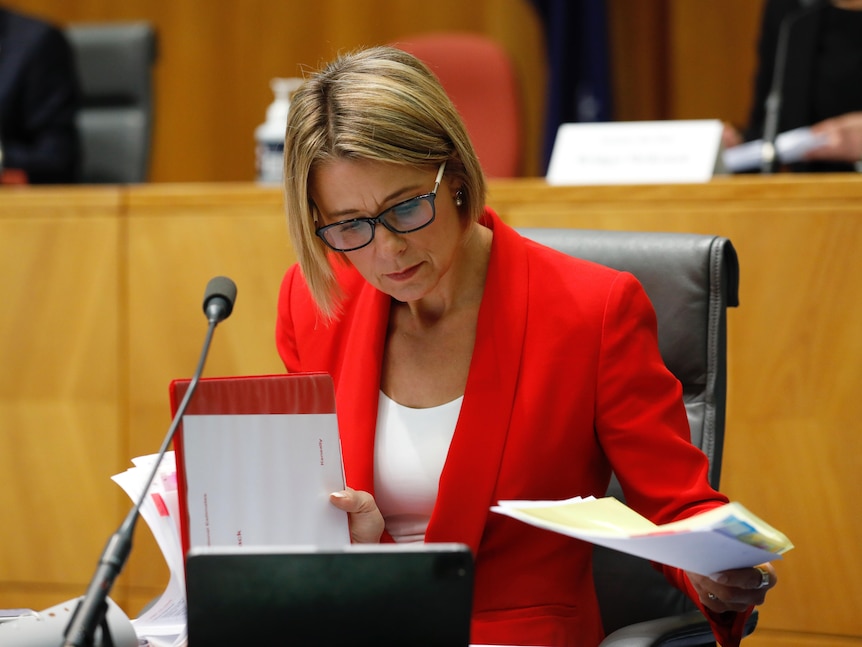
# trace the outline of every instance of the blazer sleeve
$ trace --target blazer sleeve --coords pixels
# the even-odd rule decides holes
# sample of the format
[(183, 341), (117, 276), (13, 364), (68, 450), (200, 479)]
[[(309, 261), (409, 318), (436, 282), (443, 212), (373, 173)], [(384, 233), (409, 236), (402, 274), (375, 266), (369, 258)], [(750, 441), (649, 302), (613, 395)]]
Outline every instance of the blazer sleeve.
[[(631, 507), (656, 523), (665, 523), (690, 516), (726, 503), (728, 498), (711, 488), (708, 481), (708, 461), (705, 455), (690, 442), (690, 432), (679, 382), (666, 368), (659, 352), (655, 313), (642, 287), (630, 274), (622, 273), (616, 279), (609, 295), (603, 324), (598, 376), (597, 417), (597, 433)], [(657, 565), (668, 580), (688, 595), (709, 620), (716, 638), (723, 647), (739, 645), (745, 621), (751, 612), (715, 614), (704, 607), (684, 572), (679, 569)]]
[(640, 283), (629, 273), (619, 273), (610, 288), (603, 318), (597, 374), (596, 429), (600, 443), (622, 487), (629, 505), (655, 523), (667, 523), (725, 503), (727, 499), (710, 487), (708, 480), (708, 460), (700, 449), (691, 444), (688, 419), (682, 399), (682, 388), (678, 380), (666, 367), (659, 351), (656, 318), (652, 305)]
[(301, 273), (297, 264), (288, 269), (283, 278), (279, 293), (275, 335), (278, 353), (288, 372), (299, 372), (301, 368), (296, 333), (296, 328), (292, 313), (295, 299), (299, 297), (297, 293), (302, 291), (304, 283), (301, 279)]

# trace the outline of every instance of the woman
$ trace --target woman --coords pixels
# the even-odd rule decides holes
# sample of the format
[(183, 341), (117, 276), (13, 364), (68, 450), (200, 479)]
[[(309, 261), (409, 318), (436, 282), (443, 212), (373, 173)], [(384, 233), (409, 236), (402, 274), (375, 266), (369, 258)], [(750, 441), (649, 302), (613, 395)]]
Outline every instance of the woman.
[(767, 100), (773, 85), (781, 31), (785, 30), (787, 37), (780, 88), (782, 96), (777, 129), (779, 133), (810, 125), (814, 134), (823, 137), (823, 143), (807, 153), (805, 160), (790, 165), (790, 170), (806, 172), (834, 172), (862, 170), (862, 0), (767, 0), (764, 6), (758, 48), (758, 64), (752, 106), (746, 131), (742, 136), (729, 127), (725, 129), (724, 142), (727, 147), (763, 137)]
[[(664, 368), (657, 346), (654, 312), (634, 277), (569, 257), (524, 239), (484, 206), (485, 186), (480, 166), (458, 114), (432, 74), (413, 57), (393, 48), (372, 48), (341, 58), (307, 81), (292, 98), (285, 145), (285, 197), (291, 236), (300, 262), (286, 273), (280, 295), (276, 342), (288, 371), (327, 371), (334, 379), (347, 489), (332, 496), (332, 503), (348, 513), (354, 542), (400, 541), (463, 542), (471, 547), (476, 561), (472, 642), (494, 644), (597, 645), (603, 635), (591, 574), (591, 545), (489, 512), (500, 499), (552, 499), (605, 494), (612, 467), (622, 480), (629, 505), (659, 524), (726, 503), (708, 484), (706, 458), (692, 445), (678, 381)], [(708, 612), (724, 645), (732, 645), (752, 605), (761, 603), (776, 579), (771, 567), (727, 572), (722, 582), (665, 568), (666, 574)]]

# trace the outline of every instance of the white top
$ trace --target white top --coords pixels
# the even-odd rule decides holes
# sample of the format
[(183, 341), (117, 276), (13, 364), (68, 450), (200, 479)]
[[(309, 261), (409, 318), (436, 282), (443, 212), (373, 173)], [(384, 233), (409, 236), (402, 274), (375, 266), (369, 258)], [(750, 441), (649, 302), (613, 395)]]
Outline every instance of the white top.
[(380, 391), (374, 459), (375, 496), (376, 502), (384, 517), (386, 529), (396, 542), (424, 541), (425, 532), (438, 494), (438, 483), (460, 412), (463, 396), (440, 406), (418, 409), (402, 406)]

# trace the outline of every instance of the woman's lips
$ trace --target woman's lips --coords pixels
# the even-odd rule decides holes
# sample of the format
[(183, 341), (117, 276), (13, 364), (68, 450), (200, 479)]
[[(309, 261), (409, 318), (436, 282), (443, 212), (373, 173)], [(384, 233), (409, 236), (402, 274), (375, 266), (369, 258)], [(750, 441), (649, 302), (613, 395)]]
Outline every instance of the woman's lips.
[(390, 273), (385, 274), (386, 278), (390, 280), (398, 282), (407, 280), (413, 277), (417, 272), (421, 264), (417, 264), (406, 269), (400, 272)]

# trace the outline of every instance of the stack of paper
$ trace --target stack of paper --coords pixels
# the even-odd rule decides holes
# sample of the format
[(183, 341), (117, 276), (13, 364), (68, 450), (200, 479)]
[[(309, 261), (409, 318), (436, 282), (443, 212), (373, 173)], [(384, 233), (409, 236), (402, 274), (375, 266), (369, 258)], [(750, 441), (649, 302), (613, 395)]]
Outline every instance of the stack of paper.
[(737, 503), (733, 502), (683, 520), (663, 525), (656, 525), (614, 498), (576, 497), (561, 501), (501, 501), (491, 510), (539, 527), (688, 571), (705, 575), (731, 569), (749, 567), (775, 560), (794, 547), (788, 538)]
[[(150, 647), (183, 647), (186, 643), (186, 604), (183, 555), (181, 545), (175, 457), (173, 452), (167, 452), (162, 460), (153, 483), (141, 507), (141, 516), (149, 527), (166, 561), (170, 574), (168, 585), (162, 595), (137, 618), (132, 623), (139, 638), (148, 640)], [(133, 459), (133, 467), (111, 478), (135, 501), (139, 499), (143, 487), (153, 468), (157, 455), (150, 455)]]

